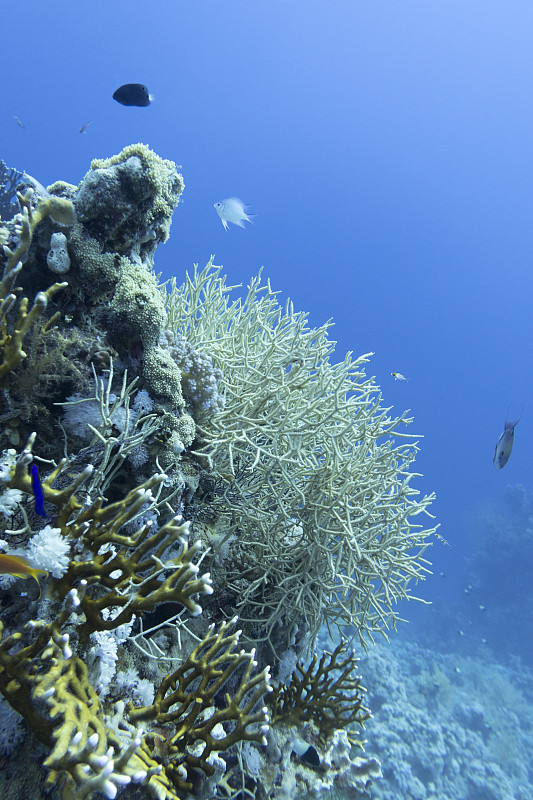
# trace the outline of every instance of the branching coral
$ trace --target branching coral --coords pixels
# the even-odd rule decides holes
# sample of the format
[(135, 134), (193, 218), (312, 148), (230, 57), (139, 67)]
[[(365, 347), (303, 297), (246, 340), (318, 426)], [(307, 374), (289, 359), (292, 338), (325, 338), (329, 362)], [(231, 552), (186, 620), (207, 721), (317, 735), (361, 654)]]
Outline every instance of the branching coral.
[[(191, 597), (211, 591), (209, 576), (197, 577), (198, 567), (191, 562), (200, 545), (187, 546), (188, 524), (175, 517), (152, 533), (150, 522), (129, 536), (121, 530), (153, 499), (150, 490), (161, 484), (164, 476), (156, 475), (126, 495), (122, 501), (105, 505), (100, 499), (84, 508), (75, 494), (92, 472), (87, 469), (60, 491), (51, 484), (61, 476), (61, 466), (41, 483), (45, 499), (56, 506), (55, 527), (83, 553), (91, 552), (91, 558), (72, 557), (66, 574), (53, 583), (55, 594), (64, 598), (64, 608), (52, 623), (29, 621), (24, 632), (14, 632), (0, 643), (0, 691), (26, 719), (36, 736), (53, 749), (45, 762), (53, 782), (58, 775), (64, 782), (64, 800), (91, 796), (96, 790), (113, 799), (118, 787), (137, 779), (159, 800), (177, 800), (177, 791), (192, 789), (192, 779), (187, 770), (201, 769), (208, 778), (215, 773), (214, 756), (241, 741), (263, 741), (268, 719), (262, 696), (270, 689), (268, 668), (254, 676), (254, 653), (233, 652), (241, 632), (228, 634), (229, 622), (215, 632), (213, 626), (176, 671), (162, 680), (151, 706), (136, 708), (131, 703), (126, 714), (109, 727), (97, 693), (90, 683), (84, 661), (73, 654), (65, 628), (71, 625), (81, 646), (90, 632), (112, 630), (168, 601), (179, 602), (195, 616), (202, 610)], [(29, 490), (28, 466), (32, 459), (33, 436), (20, 456), (13, 460), (5, 484), (22, 492)], [(135, 724), (141, 722), (175, 728), (161, 743), (160, 733), (143, 732)], [(163, 562), (164, 553), (177, 542), (180, 554)], [(157, 753), (164, 751), (164, 765)], [(80, 593), (69, 587), (80, 585)]]
[(318, 658), (316, 654), (307, 667), (299, 662), (286, 685), (280, 684), (276, 685), (268, 699), (268, 704), (272, 710), (272, 724), (280, 723), (301, 725), (306, 722), (314, 722), (321, 738), (324, 742), (335, 730), (357, 724), (362, 727), (371, 714), (363, 705), (364, 690), (357, 674), (358, 659), (351, 653), (346, 653), (346, 643), (341, 641), (333, 653), (324, 653), (317, 666)]
[[(378, 388), (362, 369), (367, 357), (332, 363), (334, 343), (328, 339), (329, 322), (316, 330), (308, 326), (306, 314), (295, 312), (290, 301), (282, 309), (269, 285), (261, 287), (259, 277), (252, 280), (245, 300), (230, 302), (225, 280), (210, 262), (202, 272), (197, 271), (178, 289), (174, 283), (167, 299), (168, 327), (185, 337), (196, 349), (208, 353), (223, 375), (224, 406), (215, 413), (205, 412), (198, 417), (201, 446), (197, 450), (213, 473), (228, 484), (217, 524), (217, 536), (232, 540), (232, 557), (221, 580), (233, 591), (240, 617), (257, 639), (280, 639), (276, 646), (285, 646), (299, 628), (312, 642), (322, 621), (356, 627), (362, 639), (395, 626), (398, 615), (394, 607), (399, 599), (409, 597), (409, 584), (424, 577), (429, 563), (422, 557), (430, 531), (412, 521), (427, 510), (433, 496), (415, 499), (419, 493), (409, 485), (415, 473), (408, 471), (417, 451), (416, 442), (400, 428), (411, 421), (405, 414), (396, 419), (382, 406)], [(235, 481), (236, 471), (248, 477)]]
[[(364, 357), (335, 364), (327, 324), (315, 330), (289, 303), (281, 308), (274, 292), (255, 277), (244, 300), (231, 303), (224, 278), (211, 263), (167, 296), (153, 270), (155, 247), (165, 239), (184, 184), (175, 166), (141, 145), (132, 145), (111, 159), (96, 162), (78, 187), (61, 183), (18, 197), (23, 211), (0, 231), (6, 263), (0, 288), (0, 371), (3, 432), (8, 443), (0, 464), (2, 547), (30, 558), (49, 573), (38, 599), (36, 587), (21, 596), (15, 578), (3, 577), (0, 692), (50, 752), (44, 763), (66, 800), (113, 798), (126, 784), (140, 784), (131, 794), (173, 800), (192, 792), (212, 797), (227, 792), (290, 793), (296, 781), (306, 796), (344, 781), (363, 790), (377, 770), (375, 763), (358, 764), (350, 759), (351, 726), (368, 718), (353, 656), (340, 647), (305, 666), (299, 661), (289, 684), (275, 689), (270, 704), (276, 725), (270, 730), (266, 696), (270, 689), (268, 663), (290, 644), (294, 658), (286, 675), (314, 640), (319, 624), (354, 625), (362, 638), (396, 625), (395, 604), (427, 570), (423, 554), (428, 533), (412, 520), (431, 503), (409, 487), (416, 444), (403, 430), (407, 415), (394, 419), (382, 405), (378, 387), (363, 372)], [(28, 303), (42, 284), (54, 223), (68, 224), (69, 284), (55, 284)], [(304, 761), (293, 758), (293, 732), (315, 742), (320, 758), (320, 779)], [(61, 313), (36, 326), (36, 317), (62, 287)], [(229, 621), (239, 608), (243, 641), (257, 640), (257, 650), (241, 651)], [(32, 502), (42, 492), (44, 507)], [(61, 350), (62, 364), (50, 363)], [(45, 526), (40, 515), (54, 516)]]
[[(43, 499), (56, 505), (55, 527), (78, 548), (81, 554), (71, 560), (68, 569), (55, 587), (62, 598), (79, 579), (87, 582), (87, 588), (82, 597), (81, 605), (86, 617), (82, 630), (84, 637), (95, 631), (110, 630), (130, 621), (133, 616), (152, 609), (163, 602), (179, 602), (194, 615), (201, 613), (201, 608), (192, 598), (199, 593), (208, 594), (212, 592), (209, 573), (198, 577), (198, 568), (191, 560), (201, 547), (199, 540), (190, 547), (187, 540), (190, 525), (177, 516), (152, 532), (152, 521), (140, 525), (134, 534), (128, 535), (122, 532), (123, 527), (133, 521), (153, 500), (152, 489), (158, 490), (166, 476), (158, 473), (126, 494), (122, 500), (104, 505), (101, 497), (83, 507), (75, 493), (93, 473), (89, 466), (61, 491), (52, 487), (65, 467), (66, 459), (42, 482)], [(33, 435), (15, 464), (9, 486), (28, 493), (32, 491), (29, 469), (32, 458)], [(103, 615), (104, 610), (121, 609), (112, 619)], [(180, 552), (170, 558), (167, 551), (177, 548)]]
[[(56, 292), (65, 287), (67, 283), (55, 283), (46, 290), (38, 293), (30, 310), (28, 298), (24, 297), (20, 300), (17, 317), (11, 330), (8, 321), (8, 315), (17, 300), (17, 291), (14, 287), (15, 281), (22, 267), (22, 260), (29, 248), (35, 228), (44, 218), (51, 217), (62, 224), (71, 225), (75, 220), (73, 207), (70, 201), (59, 198), (48, 198), (39, 202), (35, 209), (31, 208), (32, 190), (28, 190), (25, 195), (17, 194), (22, 210), (14, 231), (20, 239), (18, 246), (12, 251), (6, 244), (3, 248), (6, 259), (3, 275), (0, 285), (0, 350), (2, 361), (0, 365), (0, 382), (27, 356), (23, 349), (23, 339), (37, 318), (47, 306), (50, 300)], [(45, 332), (55, 322), (55, 314), (44, 327)]]
[[(270, 691), (268, 667), (252, 678), (252, 673), (255, 666), (254, 653), (234, 652), (241, 632), (228, 633), (229, 623), (223, 623), (218, 631), (211, 625), (205, 637), (178, 669), (162, 681), (151, 706), (142, 708), (127, 707), (131, 721), (152, 720), (159, 725), (171, 725), (173, 730), (165, 742), (165, 752), (170, 763), (166, 770), (175, 784), (190, 792), (193, 784), (182, 780), (182, 763), (193, 769), (200, 769), (209, 776), (215, 771), (209, 760), (212, 753), (226, 750), (238, 742), (251, 741), (266, 744), (265, 734), (268, 730), (268, 716), (266, 708), (261, 706), (266, 691)], [(237, 683), (232, 692), (223, 691), (229, 682)]]
[[(89, 682), (85, 662), (73, 655), (69, 643), (69, 636), (60, 632), (70, 613), (69, 607), (53, 623), (31, 622), (26, 626), (25, 638), (37, 633), (30, 643), (12, 652), (22, 642), (23, 634), (15, 633), (0, 642), (0, 690), (14, 708), (26, 719), (37, 739), (53, 749), (43, 764), (49, 768), (49, 783), (63, 782), (63, 800), (78, 800), (92, 797), (94, 792), (103, 792), (107, 798), (115, 798), (118, 788), (133, 781), (145, 784), (151, 794), (159, 800), (179, 800), (162, 770), (162, 765), (152, 758), (141, 736), (123, 724), (120, 737), (105, 721), (98, 696)], [(76, 591), (70, 594), (69, 605), (78, 605)], [(4, 625), (0, 623), (0, 636)]]

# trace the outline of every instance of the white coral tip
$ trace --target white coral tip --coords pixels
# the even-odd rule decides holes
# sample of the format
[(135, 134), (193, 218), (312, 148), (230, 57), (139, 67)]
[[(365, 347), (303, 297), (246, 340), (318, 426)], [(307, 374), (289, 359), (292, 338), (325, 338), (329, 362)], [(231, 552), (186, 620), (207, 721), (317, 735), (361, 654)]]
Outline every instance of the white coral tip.
[(269, 732), (270, 728), (271, 727), (267, 724), (260, 726), (260, 729), (263, 734), (264, 732), (264, 734)]
[(70, 590), (68, 594), (72, 603), (74, 607), (78, 607), (80, 605), (80, 601), (79, 596), (77, 590), (74, 588)]
[(94, 749), (97, 746), (99, 738), (97, 733), (95, 732), (87, 740), (90, 747)]
[(110, 800), (114, 800), (117, 794), (117, 787), (110, 780), (106, 780), (103, 786), (103, 791), (106, 796)]
[(74, 745), (78, 745), (82, 739), (82, 735), (83, 735), (81, 731), (77, 731), (72, 737), (71, 742)]
[(41, 695), (42, 699), (46, 700), (54, 695), (55, 691), (55, 687), (52, 687), (47, 690)]
[(105, 757), (106, 761), (103, 771), (103, 776), (107, 776), (112, 774), (114, 768), (114, 764), (113, 760), (108, 760), (106, 755)]
[(131, 779), (129, 775), (116, 774), (115, 776), (114, 774), (114, 779), (117, 784), (122, 786), (130, 783)]
[(132, 777), (133, 782), (137, 783), (141, 782), (146, 779), (148, 773), (144, 770), (139, 770), (139, 771), (135, 773)]

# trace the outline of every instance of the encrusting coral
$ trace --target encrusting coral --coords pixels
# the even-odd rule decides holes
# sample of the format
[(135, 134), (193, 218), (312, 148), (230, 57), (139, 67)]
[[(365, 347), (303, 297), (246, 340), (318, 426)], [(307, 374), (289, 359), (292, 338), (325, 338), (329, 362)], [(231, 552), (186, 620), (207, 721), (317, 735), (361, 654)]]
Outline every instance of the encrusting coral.
[[(391, 418), (373, 381), (363, 374), (364, 357), (335, 364), (327, 324), (316, 330), (289, 303), (282, 309), (270, 287), (253, 278), (244, 301), (229, 302), (226, 282), (211, 262), (178, 288), (176, 282), (160, 285), (153, 269), (156, 246), (168, 238), (172, 215), (184, 186), (176, 166), (138, 143), (107, 160), (96, 160), (78, 187), (58, 181), (47, 189), (25, 175), (26, 192), (18, 194), (21, 213), (1, 227), (4, 261), (0, 303), (0, 448), (0, 549), (49, 573), (20, 593), (15, 575), (0, 575), (0, 693), (49, 752), (44, 759), (52, 799), (75, 800), (123, 796), (179, 800), (192, 791), (205, 798), (310, 798), (344, 786), (360, 797), (379, 774), (379, 764), (357, 753), (361, 744), (350, 727), (368, 719), (354, 657), (343, 645), (304, 666), (321, 624), (353, 627), (362, 640), (396, 625), (395, 605), (429, 569), (423, 555), (430, 532), (411, 521), (431, 503), (410, 487), (416, 445), (402, 428), (408, 417)], [(51, 242), (61, 242), (62, 283), (49, 284)], [(271, 686), (270, 670), (285, 662), (297, 667)], [(312, 744), (319, 766), (300, 755)], [(17, 736), (0, 747), (16, 747)]]

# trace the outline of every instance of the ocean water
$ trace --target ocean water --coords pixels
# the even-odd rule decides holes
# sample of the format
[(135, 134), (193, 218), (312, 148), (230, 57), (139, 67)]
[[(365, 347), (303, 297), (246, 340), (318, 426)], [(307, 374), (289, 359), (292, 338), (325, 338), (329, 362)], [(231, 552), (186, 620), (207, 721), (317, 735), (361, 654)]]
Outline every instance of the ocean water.
[[(434, 537), (427, 553), (433, 572), (414, 591), (425, 603), (403, 602), (398, 611), (409, 622), (362, 656), (361, 670), (374, 718), (367, 723), (367, 753), (380, 758), (384, 777), (370, 788), (371, 797), (393, 800), (529, 800), (533, 795), (533, 522), (532, 313), (533, 205), (532, 4), (488, 1), (367, 3), (360, 0), (282, 2), (155, 0), (151, 3), (53, 0), (46, 4), (5, 2), (2, 7), (2, 111), (0, 115), (0, 160), (48, 185), (57, 179), (79, 184), (94, 158), (108, 158), (132, 142), (144, 142), (160, 155), (180, 164), (186, 187), (173, 219), (170, 241), (158, 249), (155, 266), (163, 281), (175, 275), (179, 284), (195, 262), (203, 267), (213, 253), (231, 283), (245, 286), (261, 267), (283, 302), (290, 296), (297, 310), (308, 311), (314, 326), (333, 318), (338, 357), (374, 352), (366, 371), (381, 385), (384, 406), (413, 412), (411, 431), (420, 437), (415, 488), (438, 495), (432, 509), (446, 543)], [(233, 195), (248, 203), (254, 224), (224, 230), (212, 204)], [(127, 82), (146, 83), (155, 100), (147, 108), (123, 107), (111, 99), (116, 87)], [(493, 452), (507, 417), (519, 419), (511, 458), (503, 470), (494, 469)], [(391, 372), (402, 372), (409, 380), (394, 381)]]

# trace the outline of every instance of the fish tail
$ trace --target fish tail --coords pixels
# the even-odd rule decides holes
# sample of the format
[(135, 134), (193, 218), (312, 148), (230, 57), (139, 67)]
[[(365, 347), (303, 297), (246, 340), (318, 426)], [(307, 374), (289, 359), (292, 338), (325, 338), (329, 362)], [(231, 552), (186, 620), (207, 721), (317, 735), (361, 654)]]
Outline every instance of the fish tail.
[(41, 597), (41, 586), (39, 581), (38, 574), (41, 574), (48, 578), (48, 572), (44, 570), (35, 570), (35, 572), (33, 572), (29, 573), (33, 579), (37, 582), (39, 589), (39, 594), (38, 599), (42, 598)]

